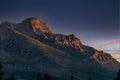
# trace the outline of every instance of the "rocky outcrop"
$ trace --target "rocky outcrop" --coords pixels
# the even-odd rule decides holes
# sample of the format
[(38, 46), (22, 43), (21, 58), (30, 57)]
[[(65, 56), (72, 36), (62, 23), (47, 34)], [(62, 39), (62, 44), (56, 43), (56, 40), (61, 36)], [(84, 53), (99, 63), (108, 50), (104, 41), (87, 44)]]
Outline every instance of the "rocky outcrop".
[(44, 33), (52, 33), (52, 32), (49, 28), (46, 23), (41, 21), (37, 18), (32, 17), (34, 18), (29, 18), (21, 22), (23, 23), (20, 23), (23, 25), (27, 25), (31, 27), (32, 27), (33, 31), (37, 34)]
[(77, 49), (78, 47), (79, 49), (82, 44), (80, 40), (81, 39), (79, 39), (73, 34), (67, 35), (55, 34), (53, 35), (47, 39), (50, 40), (54, 40), (55, 44), (53, 44), (57, 46), (58, 45), (62, 47), (68, 46), (69, 47), (76, 48)]
[(115, 71), (115, 72), (119, 70), (120, 66), (119, 68), (120, 64), (120, 63), (110, 55), (110, 54), (103, 51), (99, 51), (92, 47), (87, 46), (83, 45), (82, 44), (82, 49), (85, 54), (85, 55), (89, 56), (94, 60), (100, 64), (104, 67), (110, 70)]
[(120, 63), (113, 58), (110, 54), (106, 53), (103, 51), (95, 51), (95, 52), (92, 56), (93, 59), (105, 67), (111, 70), (116, 72), (117, 71), (118, 71), (120, 67)]

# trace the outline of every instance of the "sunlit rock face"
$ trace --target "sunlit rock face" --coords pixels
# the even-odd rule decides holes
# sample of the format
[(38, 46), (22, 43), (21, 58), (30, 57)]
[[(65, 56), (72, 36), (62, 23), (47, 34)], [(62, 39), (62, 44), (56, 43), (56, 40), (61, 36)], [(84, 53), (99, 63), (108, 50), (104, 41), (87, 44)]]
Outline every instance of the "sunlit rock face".
[(15, 23), (10, 26), (14, 27), (14, 29), (21, 32), (33, 37), (36, 37), (36, 35), (40, 35), (43, 34), (41, 35), (49, 34), (53, 34), (53, 33), (49, 28), (45, 22), (43, 22), (39, 19), (35, 17), (30, 17), (32, 18), (28, 18), (21, 22), (22, 23), (15, 24)]
[(27, 24), (33, 28), (33, 31), (37, 33), (38, 34), (40, 33), (38, 32), (47, 33), (52, 33), (52, 32), (49, 28), (45, 22), (40, 21), (40, 19), (36, 18), (32, 17), (34, 18), (29, 18), (23, 21), (22, 24)]
[(74, 34), (66, 35), (54, 34), (56, 35), (53, 35), (54, 40), (55, 38), (56, 44), (64, 46), (67, 46), (75, 48), (80, 48), (82, 44), (80, 40), (80, 39), (77, 38)]

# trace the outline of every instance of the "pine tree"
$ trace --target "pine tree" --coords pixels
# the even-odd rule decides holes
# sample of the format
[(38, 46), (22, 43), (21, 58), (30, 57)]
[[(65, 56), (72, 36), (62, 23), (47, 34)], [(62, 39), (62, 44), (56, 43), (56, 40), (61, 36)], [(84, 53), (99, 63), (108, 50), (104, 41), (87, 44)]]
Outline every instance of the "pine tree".
[(41, 75), (40, 71), (37, 75), (36, 80), (43, 80), (41, 79)]
[(72, 76), (71, 75), (70, 80), (74, 80), (74, 76)]
[(120, 80), (120, 69), (117, 74), (117, 78), (116, 76), (115, 80)]
[(2, 72), (2, 67), (3, 67), (0, 61), (0, 80), (2, 80), (2, 78), (4, 74), (3, 70)]
[(16, 80), (14, 73), (12, 72), (10, 75), (9, 79), (7, 80)]
[(45, 75), (45, 80), (51, 80), (51, 76), (47, 73)]

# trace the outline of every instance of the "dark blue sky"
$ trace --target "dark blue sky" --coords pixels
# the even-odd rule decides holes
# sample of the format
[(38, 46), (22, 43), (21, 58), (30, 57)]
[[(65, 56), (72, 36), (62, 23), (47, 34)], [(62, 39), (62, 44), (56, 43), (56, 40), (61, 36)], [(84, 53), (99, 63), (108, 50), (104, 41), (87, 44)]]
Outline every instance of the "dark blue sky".
[(84, 42), (89, 44), (98, 42), (111, 39), (116, 39), (120, 38), (119, 13), (120, 10), (119, 5), (120, 4), (119, 0), (0, 0), (0, 22), (7, 21), (5, 20), (12, 22), (19, 22), (29, 17), (37, 17), (46, 22), (53, 32), (56, 32), (66, 34), (74, 33), (77, 36)]

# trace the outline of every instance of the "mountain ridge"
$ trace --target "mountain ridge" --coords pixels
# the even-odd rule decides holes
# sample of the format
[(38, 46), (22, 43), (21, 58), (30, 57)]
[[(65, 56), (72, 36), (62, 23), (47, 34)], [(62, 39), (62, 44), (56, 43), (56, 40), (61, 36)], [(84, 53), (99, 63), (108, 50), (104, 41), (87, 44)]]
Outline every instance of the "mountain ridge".
[[(95, 79), (100, 80), (102, 79), (100, 77), (94, 74), (93, 73), (98, 73), (100, 75), (106, 77), (106, 78), (102, 80), (111, 80), (107, 77), (114, 74), (104, 74), (106, 73), (109, 72), (116, 72), (119, 68), (120, 63), (118, 62), (114, 59), (108, 54), (102, 51), (99, 51), (91, 47), (83, 45), (79, 38), (78, 38), (73, 34), (67, 35), (57, 34), (53, 33), (45, 23), (40, 21), (38, 18), (29, 18), (17, 24), (13, 23), (5, 22), (1, 24), (0, 25), (0, 41), (1, 47), (0, 45), (0, 50), (4, 50), (4, 51), (9, 53), (12, 55), (16, 55), (23, 58), (27, 59), (29, 62), (29, 58), (32, 59), (32, 62), (28, 64), (35, 64), (33, 63), (42, 64), (43, 67), (45, 67), (43, 70), (50, 72), (53, 76), (54, 75), (58, 74), (56, 71), (58, 66), (59, 70), (59, 74), (64, 72), (67, 76), (68, 72), (70, 74), (74, 73), (74, 75), (78, 77), (79, 80), (80, 76), (84, 80), (86, 76), (81, 74), (82, 73), (78, 72), (80, 74), (76, 74), (76, 70), (84, 72), (84, 74), (94, 76)], [(92, 74), (87, 73), (88, 70), (92, 71), (89, 69), (94, 67), (92, 66), (94, 66), (96, 67), (95, 72), (91, 71), (93, 72)], [(45, 65), (47, 65), (51, 66), (50, 69)], [(101, 70), (101, 73), (99, 71), (96, 70), (99, 69)], [(46, 27), (45, 29), (40, 27)], [(12, 62), (11, 62), (11, 64), (16, 64)], [(104, 72), (104, 71), (106, 72), (103, 74), (100, 74)], [(53, 71), (53, 72), (50, 70), (51, 68)], [(17, 61), (20, 62), (21, 64), (21, 61)], [(98, 78), (100, 78), (100, 79), (96, 79)], [(74, 68), (76, 67), (77, 69)], [(44, 69), (46, 68), (47, 70)]]

